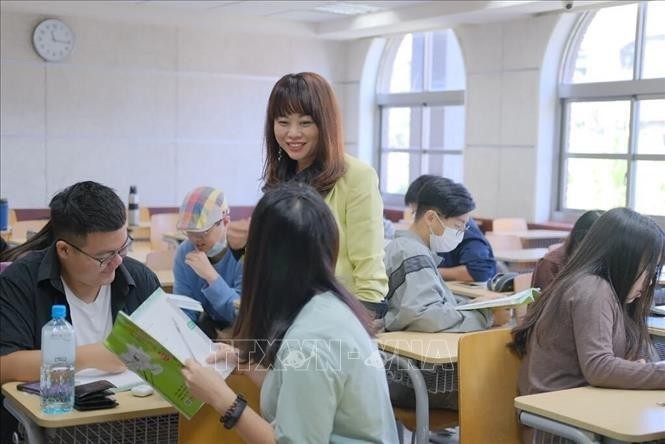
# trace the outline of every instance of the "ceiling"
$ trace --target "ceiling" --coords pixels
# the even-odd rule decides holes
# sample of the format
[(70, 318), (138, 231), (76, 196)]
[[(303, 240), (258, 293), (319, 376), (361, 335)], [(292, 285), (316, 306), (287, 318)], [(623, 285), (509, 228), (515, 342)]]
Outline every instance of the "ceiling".
[[(90, 17), (101, 19), (164, 25), (181, 26), (213, 27), (233, 31), (297, 34), (318, 38), (342, 40), (410, 32), (457, 26), (461, 24), (492, 22), (514, 19), (522, 16), (563, 11), (563, 2), (555, 0), (526, 0), (508, 1), (466, 0), (402, 1), (398, 0), (382, 1), (316, 1), (302, 0), (294, 1), (276, 0), (272, 1), (244, 0), (229, 1), (199, 0), (184, 1), (144, 0), (0, 0), (0, 11), (14, 11), (55, 16), (60, 15)], [(634, 1), (574, 0), (573, 12), (609, 4), (630, 3)], [(345, 15), (325, 9), (367, 8), (372, 11), (354, 15)]]

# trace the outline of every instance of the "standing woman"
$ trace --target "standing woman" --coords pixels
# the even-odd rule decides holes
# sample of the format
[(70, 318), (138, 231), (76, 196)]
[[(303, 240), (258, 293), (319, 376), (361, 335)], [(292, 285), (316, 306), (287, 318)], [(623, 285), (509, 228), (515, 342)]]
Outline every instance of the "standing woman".
[[(371, 339), (370, 321), (367, 311), (335, 278), (334, 271), (338, 248), (337, 224), (330, 210), (315, 190), (303, 184), (282, 184), (269, 189), (257, 205), (250, 225), (239, 315), (234, 326), (234, 337), (242, 370), (260, 387), (261, 415), (247, 407), (212, 367), (204, 367), (188, 359), (183, 372), (192, 395), (211, 405), (223, 417), (225, 428), (233, 427), (244, 441), (250, 443), (286, 442), (293, 443), (393, 443), (398, 441), (385, 372), (377, 347)], [(213, 358), (221, 359), (236, 358), (226, 345)]]
[[(312, 186), (324, 199), (332, 211), (339, 229), (339, 252), (335, 272), (340, 281), (367, 307), (382, 317), (385, 310), (384, 297), (387, 292), (387, 278), (383, 260), (383, 205), (378, 186), (378, 178), (373, 168), (344, 153), (342, 123), (341, 116), (335, 95), (329, 83), (318, 74), (306, 72), (285, 75), (275, 85), (270, 95), (266, 113), (265, 134), (266, 159), (263, 171), (264, 191), (284, 182), (300, 182)], [(234, 250), (243, 249), (247, 241), (246, 222), (231, 223), (228, 235), (229, 244)]]

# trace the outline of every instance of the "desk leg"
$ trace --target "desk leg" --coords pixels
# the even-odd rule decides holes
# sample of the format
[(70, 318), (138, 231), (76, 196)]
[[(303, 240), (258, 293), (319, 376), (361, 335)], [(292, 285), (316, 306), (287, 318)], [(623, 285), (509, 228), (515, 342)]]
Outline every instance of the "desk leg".
[(393, 359), (397, 362), (398, 368), (405, 370), (410, 378), (414, 388), (416, 407), (416, 444), (425, 444), (429, 443), (429, 402), (427, 388), (422, 374), (419, 369), (414, 367), (412, 362), (397, 355), (392, 355), (389, 359)]
[(524, 411), (521, 411), (519, 418), (520, 422), (525, 425), (541, 431), (543, 431), (572, 440), (578, 444), (599, 444), (603, 442), (599, 436), (593, 433), (550, 419)]
[(43, 428), (39, 426), (20, 410), (14, 406), (12, 402), (7, 398), (5, 398), (3, 403), (5, 408), (22, 424), (26, 431), (27, 435), (28, 444), (46, 444), (46, 440)]

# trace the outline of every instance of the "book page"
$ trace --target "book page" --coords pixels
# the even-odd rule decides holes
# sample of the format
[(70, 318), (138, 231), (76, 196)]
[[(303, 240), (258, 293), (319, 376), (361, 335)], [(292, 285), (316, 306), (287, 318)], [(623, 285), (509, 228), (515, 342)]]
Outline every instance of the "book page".
[(492, 308), (508, 308), (530, 303), (534, 301), (539, 294), (538, 289), (531, 288), (509, 296), (499, 297), (489, 300), (478, 302), (473, 302), (466, 304), (459, 305), (455, 307), (458, 310), (468, 310)]

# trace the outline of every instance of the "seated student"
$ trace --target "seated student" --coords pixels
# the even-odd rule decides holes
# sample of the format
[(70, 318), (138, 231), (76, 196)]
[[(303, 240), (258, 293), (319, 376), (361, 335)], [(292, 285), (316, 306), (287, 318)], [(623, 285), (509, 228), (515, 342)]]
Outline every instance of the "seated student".
[[(474, 281), (479, 282), (489, 280), (496, 272), (496, 262), (490, 245), (474, 220), (470, 218), (467, 224), (463, 239), (456, 248), (448, 252), (438, 254), (442, 259), (437, 269), (445, 281)], [(405, 205), (411, 208), (414, 214), (418, 194), (424, 185), (429, 181), (439, 177), (432, 175), (421, 175), (409, 187), (404, 197)], [(451, 185), (455, 182), (443, 177), (447, 184)]]
[[(242, 265), (227, 248), (226, 239), (226, 228), (230, 220), (229, 209), (222, 190), (209, 187), (198, 187), (191, 191), (185, 198), (180, 208), (177, 228), (185, 232), (188, 238), (179, 245), (173, 266), (174, 278), (174, 293), (188, 296), (200, 302), (206, 314), (212, 321), (213, 326), (221, 329), (230, 326), (235, 319), (236, 313), (235, 304), (238, 300), (242, 281)], [(214, 330), (207, 321), (201, 320), (205, 330), (210, 336), (214, 336)], [(197, 313), (188, 313), (195, 321)]]
[(578, 218), (573, 227), (570, 234), (564, 243), (557, 248), (549, 252), (537, 262), (533, 272), (531, 286), (543, 290), (549, 285), (575, 251), (594, 223), (604, 212), (596, 209), (584, 213)]
[[(261, 388), (261, 416), (249, 408), (242, 408), (235, 415), (235, 430), (245, 442), (334, 443), (397, 443), (396, 426), (389, 398), (385, 372), (378, 350), (371, 338), (369, 311), (334, 277), (339, 241), (337, 224), (331, 211), (317, 191), (307, 185), (287, 182), (268, 189), (254, 211), (249, 230), (240, 312), (234, 327), (234, 338), (238, 340), (241, 367)], [(229, 414), (238, 396), (213, 369), (188, 360), (183, 371), (188, 387), (194, 396), (215, 408), (220, 415)], [(235, 358), (227, 346), (221, 348), (213, 358)]]
[[(436, 265), (438, 254), (453, 251), (462, 240), (469, 218), (469, 214), (476, 206), (465, 187), (442, 177), (434, 177), (424, 185), (418, 194), (415, 220), (407, 231), (397, 231), (395, 239), (386, 246), (384, 260), (389, 278), (389, 291), (387, 297), (389, 308), (385, 318), (385, 330), (405, 330), (427, 332), (465, 332), (489, 328), (493, 322), (492, 312), (487, 310), (456, 311), (457, 301), (437, 271)], [(505, 314), (505, 310), (500, 310), (501, 319)]]
[[(159, 285), (156, 275), (141, 263), (125, 256), (132, 242), (127, 231), (125, 206), (112, 189), (94, 182), (79, 182), (56, 194), (49, 204), (51, 215), (47, 227), (26, 243), (49, 244), (48, 248), (30, 252), (16, 261), (0, 275), (0, 382), (39, 380), (41, 360), (41, 328), (51, 319), (51, 305), (60, 304), (67, 306), (68, 319), (76, 330), (76, 369), (95, 368), (112, 372), (123, 371), (124, 365), (101, 344), (110, 331), (117, 312), (132, 313)], [(15, 420), (2, 408), (3, 442), (10, 442), (8, 436), (15, 428)]]
[(660, 269), (665, 262), (665, 233), (653, 220), (627, 208), (616, 208), (606, 212), (597, 220), (574, 254), (536, 302), (529, 308), (524, 323), (513, 330), (513, 342), (511, 346), (523, 359), (519, 379), (519, 390), (522, 395), (560, 390), (588, 385), (621, 389), (665, 389), (665, 366), (650, 362), (650, 344), (646, 321)]

